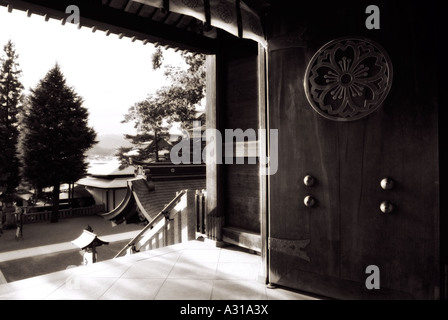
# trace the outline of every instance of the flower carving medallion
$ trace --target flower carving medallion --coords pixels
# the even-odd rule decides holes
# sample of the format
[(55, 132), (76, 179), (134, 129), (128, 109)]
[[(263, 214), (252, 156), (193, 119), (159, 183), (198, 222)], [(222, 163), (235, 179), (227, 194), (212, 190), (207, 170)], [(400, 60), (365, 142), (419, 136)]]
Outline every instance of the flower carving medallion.
[(381, 107), (390, 90), (392, 84), (393, 72), (391, 60), (385, 51), (380, 45), (369, 39), (363, 38), (350, 37), (342, 38), (331, 41), (318, 50), (309, 63), (304, 78), (304, 85), (307, 98), (313, 109), (322, 116), (328, 119), (338, 121), (352, 121), (360, 119), (372, 113)]

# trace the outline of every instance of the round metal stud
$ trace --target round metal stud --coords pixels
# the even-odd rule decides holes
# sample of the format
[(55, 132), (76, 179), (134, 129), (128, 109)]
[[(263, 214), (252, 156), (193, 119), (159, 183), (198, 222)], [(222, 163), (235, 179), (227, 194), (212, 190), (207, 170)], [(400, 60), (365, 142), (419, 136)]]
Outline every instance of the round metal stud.
[(304, 199), (304, 203), (306, 207), (313, 207), (316, 203), (316, 201), (314, 197), (310, 195), (307, 195)]
[(393, 212), (395, 208), (395, 206), (389, 201), (382, 201), (380, 205), (380, 208), (381, 212), (385, 214), (389, 214)]
[(304, 181), (305, 186), (310, 187), (314, 185), (315, 181), (314, 177), (310, 175), (306, 175), (304, 178), (303, 183)]
[(382, 189), (385, 190), (389, 190), (393, 189), (394, 185), (394, 180), (388, 177), (387, 177), (383, 179), (382, 179), (380, 183)]

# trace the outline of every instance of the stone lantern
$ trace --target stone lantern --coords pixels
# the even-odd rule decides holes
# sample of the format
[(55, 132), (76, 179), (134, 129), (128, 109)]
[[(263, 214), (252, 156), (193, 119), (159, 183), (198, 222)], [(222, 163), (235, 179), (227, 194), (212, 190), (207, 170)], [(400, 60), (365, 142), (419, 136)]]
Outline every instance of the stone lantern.
[(73, 244), (85, 252), (83, 255), (83, 265), (86, 265), (94, 263), (97, 261), (97, 253), (96, 248), (102, 245), (108, 245), (109, 243), (99, 238), (96, 234), (92, 232), (93, 230), (89, 225), (77, 239), (73, 240), (72, 243)]

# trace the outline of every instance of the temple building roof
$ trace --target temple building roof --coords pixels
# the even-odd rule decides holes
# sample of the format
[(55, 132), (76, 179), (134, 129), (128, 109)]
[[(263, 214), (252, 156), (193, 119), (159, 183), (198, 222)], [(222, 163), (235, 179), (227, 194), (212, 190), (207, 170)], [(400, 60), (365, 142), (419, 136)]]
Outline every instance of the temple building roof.
[(106, 219), (115, 224), (128, 223), (146, 223), (150, 221), (175, 197), (177, 192), (188, 189), (193, 190), (206, 189), (206, 179), (194, 177), (191, 179), (176, 180), (172, 179), (152, 181), (146, 179), (146, 177), (141, 176), (127, 181), (127, 192), (123, 200), (116, 208), (111, 211), (101, 214)]
[(76, 182), (78, 185), (82, 185), (88, 187), (102, 189), (122, 189), (127, 188), (127, 183), (129, 179), (130, 178), (122, 178), (110, 179), (95, 177), (87, 176), (89, 177), (83, 178), (81, 179)]

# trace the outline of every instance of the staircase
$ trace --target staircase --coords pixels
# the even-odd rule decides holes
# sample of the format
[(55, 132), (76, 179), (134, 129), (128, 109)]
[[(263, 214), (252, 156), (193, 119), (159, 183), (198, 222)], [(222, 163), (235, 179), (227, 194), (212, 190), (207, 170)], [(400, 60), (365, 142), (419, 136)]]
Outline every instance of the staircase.
[(155, 249), (196, 239), (196, 224), (195, 201), (195, 195), (194, 191), (188, 190), (182, 190), (157, 214), (153, 217), (149, 223), (143, 228), (141, 232), (130, 241), (127, 244), (114, 258), (120, 257), (126, 255), (149, 250)]

